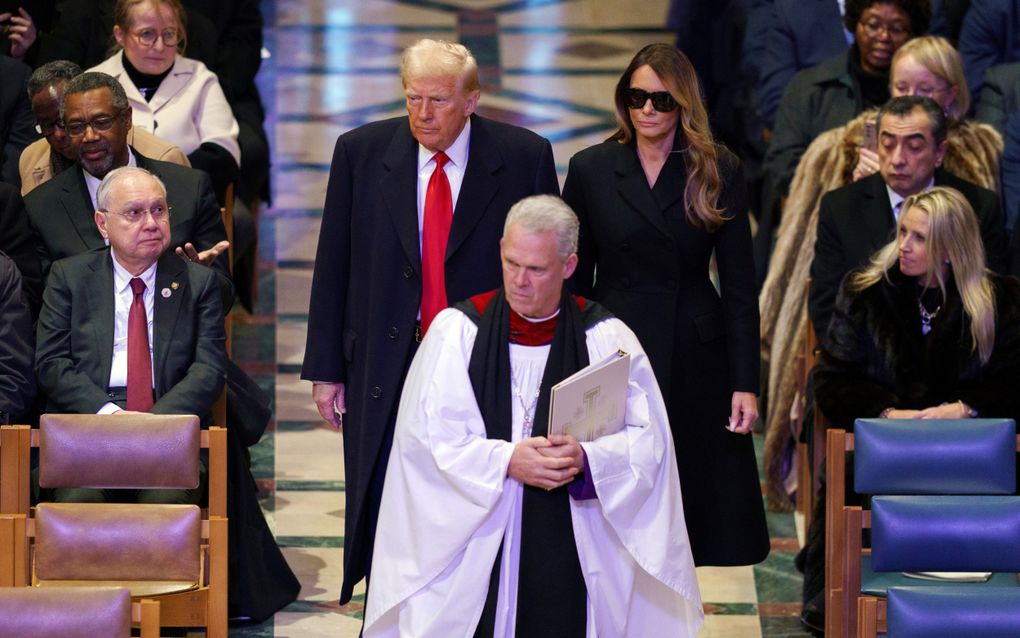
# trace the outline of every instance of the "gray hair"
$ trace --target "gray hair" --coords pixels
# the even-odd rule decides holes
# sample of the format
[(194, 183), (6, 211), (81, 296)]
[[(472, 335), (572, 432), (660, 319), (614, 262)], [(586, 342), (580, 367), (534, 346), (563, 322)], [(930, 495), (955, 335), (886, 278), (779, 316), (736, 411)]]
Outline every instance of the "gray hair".
[(96, 199), (99, 210), (104, 211), (108, 211), (108, 203), (110, 192), (117, 181), (135, 175), (144, 175), (150, 177), (155, 181), (162, 193), (164, 200), (167, 195), (167, 190), (165, 185), (159, 177), (143, 168), (126, 166), (112, 170), (105, 175), (97, 191)]
[(456, 77), (460, 80), (463, 92), (467, 93), (480, 90), (477, 61), (468, 49), (461, 44), (441, 40), (421, 39), (404, 50), (400, 67), (401, 80), (405, 89), (410, 81), (421, 78)]
[(55, 60), (39, 67), (33, 72), (27, 84), (27, 90), (30, 101), (37, 94), (48, 87), (63, 81), (69, 81), (82, 73), (81, 67), (76, 63), (65, 60)]
[(573, 210), (558, 196), (542, 194), (526, 197), (512, 206), (505, 221), (503, 236), (507, 234), (512, 225), (516, 224), (526, 233), (539, 233), (551, 231), (556, 234), (559, 258), (565, 259), (578, 250), (579, 221)]
[(128, 106), (128, 100), (123, 87), (117, 79), (105, 73), (97, 72), (84, 72), (70, 80), (64, 91), (60, 106), (60, 116), (63, 121), (65, 116), (66, 103), (70, 95), (77, 94), (104, 88), (108, 88), (111, 92), (113, 100), (113, 107), (119, 111), (124, 111)]

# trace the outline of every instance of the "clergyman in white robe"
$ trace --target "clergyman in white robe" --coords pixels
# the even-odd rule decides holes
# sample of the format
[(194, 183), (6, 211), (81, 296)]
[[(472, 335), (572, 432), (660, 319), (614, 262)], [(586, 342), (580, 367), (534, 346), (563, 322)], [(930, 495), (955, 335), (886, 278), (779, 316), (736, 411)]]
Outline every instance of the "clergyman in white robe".
[[(471, 638), (482, 614), (493, 564), (503, 544), (494, 637), (513, 638), (515, 631), (522, 483), (506, 475), (514, 445), (524, 437), (525, 406), (514, 397), (512, 442), (488, 439), (467, 370), (478, 328), (465, 314), (451, 307), (437, 316), (412, 364), (403, 389), (381, 505), (364, 626), (364, 637), (385, 636)], [(620, 349), (632, 354), (624, 431), (582, 444), (597, 498), (569, 501), (573, 530), (587, 593), (587, 636), (594, 637), (695, 636), (704, 619), (684, 518), (676, 461), (664, 405), (648, 359), (631, 330), (614, 317), (597, 323), (585, 332), (589, 358), (593, 363)], [(535, 396), (551, 347), (510, 345), (511, 372), (521, 397)]]

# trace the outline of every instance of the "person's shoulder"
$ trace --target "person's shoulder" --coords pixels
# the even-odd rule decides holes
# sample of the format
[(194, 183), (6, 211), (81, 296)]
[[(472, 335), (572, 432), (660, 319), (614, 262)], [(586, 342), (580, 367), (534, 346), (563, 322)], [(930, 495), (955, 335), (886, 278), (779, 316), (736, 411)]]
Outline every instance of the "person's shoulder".
[(988, 274), (995, 292), (997, 306), (1001, 306), (1004, 303), (1008, 304), (1010, 308), (1016, 309), (1015, 312), (1020, 312), (1020, 281), (1014, 275), (1001, 275), (990, 271)]
[(175, 57), (175, 61), (171, 73), (175, 75), (187, 74), (204, 75), (215, 75), (207, 66), (205, 63), (197, 59), (183, 56), (179, 54)]
[(578, 151), (571, 159), (571, 163), (575, 164), (581, 167), (591, 165), (600, 165), (613, 161), (617, 158), (627, 153), (634, 153), (630, 145), (623, 144), (615, 140), (607, 140), (602, 142)]
[(829, 83), (837, 80), (846, 73), (846, 67), (848, 53), (840, 51), (840, 53), (816, 65), (797, 72), (791, 80), (787, 90), (792, 96), (816, 86)]
[(209, 178), (202, 170), (183, 166), (175, 163), (156, 159), (142, 154), (138, 152), (144, 158), (139, 164), (144, 168), (154, 174), (165, 182), (172, 181), (180, 184), (197, 183)]
[(884, 181), (878, 172), (856, 181), (849, 183), (824, 193), (821, 198), (821, 210), (833, 212), (829, 214), (842, 214), (850, 208), (858, 206), (861, 200), (869, 194), (884, 187)]
[(522, 127), (494, 120), (476, 114), (471, 116), (472, 135), (492, 137), (496, 143), (513, 148), (532, 147), (545, 147), (549, 142), (545, 138), (530, 130)]
[(392, 118), (370, 122), (357, 127), (342, 134), (339, 138), (347, 144), (378, 143), (380, 139), (390, 138), (403, 127), (410, 137), (410, 130), (407, 116), (398, 116)]
[(994, 192), (968, 180), (962, 178), (944, 169), (940, 169), (936, 175), (936, 185), (951, 187), (960, 192), (971, 204), (977, 211), (990, 205), (993, 206), (997, 205), (998, 195)]
[[(80, 177), (77, 172), (79, 168), (75, 165), (63, 171), (49, 180), (37, 186), (24, 196), (25, 204), (31, 216), (33, 209), (52, 204), (53, 199), (58, 198), (64, 190), (72, 190)], [(40, 211), (46, 214), (50, 211)]]
[[(5, 55), (0, 55), (0, 71), (5, 79), (6, 86), (14, 86), (18, 87), (18, 92), (23, 91), (28, 78), (31, 74), (32, 70), (29, 66), (17, 60)], [(17, 93), (11, 92), (12, 95)]]
[(55, 272), (62, 271), (66, 272), (70, 278), (80, 278), (96, 270), (109, 260), (109, 247), (106, 246), (99, 248), (62, 258), (53, 262), (51, 274)]
[(84, 70), (86, 72), (101, 72), (115, 77), (124, 71), (120, 51), (108, 57), (92, 67)]

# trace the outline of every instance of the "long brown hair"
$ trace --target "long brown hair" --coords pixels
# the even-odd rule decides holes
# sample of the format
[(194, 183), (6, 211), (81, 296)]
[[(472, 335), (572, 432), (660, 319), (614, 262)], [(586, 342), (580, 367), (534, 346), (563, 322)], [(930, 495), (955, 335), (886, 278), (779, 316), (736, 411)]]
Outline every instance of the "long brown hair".
[(684, 195), (684, 205), (688, 221), (694, 226), (711, 232), (718, 229), (728, 218), (725, 211), (717, 206), (722, 188), (718, 163), (720, 150), (711, 133), (697, 75), (688, 57), (674, 46), (662, 42), (643, 47), (634, 57), (618, 81), (614, 97), (617, 119), (621, 128), (609, 139), (628, 144), (636, 132), (623, 96), (630, 87), (631, 77), (638, 68), (647, 65), (655, 72), (679, 105), (680, 114), (678, 132), (687, 144), (686, 154), (689, 169)]

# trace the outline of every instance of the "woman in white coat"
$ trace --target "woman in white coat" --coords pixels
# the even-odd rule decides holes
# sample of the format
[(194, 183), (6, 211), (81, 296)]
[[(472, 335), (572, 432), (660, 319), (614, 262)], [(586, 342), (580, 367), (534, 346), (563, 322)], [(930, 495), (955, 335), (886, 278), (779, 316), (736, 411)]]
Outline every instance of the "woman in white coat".
[(119, 0), (115, 6), (113, 31), (115, 53), (91, 70), (106, 73), (118, 79), (125, 89), (132, 111), (133, 124), (177, 145), (187, 154), (192, 166), (208, 172), (221, 203), (228, 184), (236, 180), (240, 161), (239, 129), (216, 75), (201, 62), (182, 56), (186, 40), (183, 8), (178, 0)]

